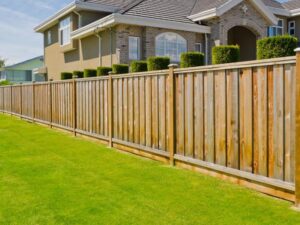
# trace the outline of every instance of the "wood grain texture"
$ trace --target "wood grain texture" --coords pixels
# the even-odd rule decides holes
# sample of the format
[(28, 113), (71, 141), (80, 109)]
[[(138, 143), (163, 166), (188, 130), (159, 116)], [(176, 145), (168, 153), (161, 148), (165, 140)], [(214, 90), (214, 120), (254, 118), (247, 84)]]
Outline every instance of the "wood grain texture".
[(268, 118), (267, 111), (267, 106), (268, 102), (267, 95), (267, 67), (260, 67), (255, 71), (253, 78), (253, 85), (254, 89), (253, 93), (254, 105), (253, 103), (254, 111), (254, 135), (254, 173), (262, 175), (267, 177), (268, 166), (267, 161), (268, 157), (267, 144), (268, 127), (267, 118)]
[(214, 74), (213, 72), (209, 72), (204, 75), (204, 131), (205, 141), (204, 156), (204, 160), (210, 162), (214, 163), (215, 161), (215, 113), (215, 109), (214, 82)]
[(251, 172), (253, 171), (253, 146), (252, 119), (253, 121), (252, 110), (252, 68), (247, 68), (240, 71), (239, 87), (240, 101), (240, 157), (240, 169), (244, 171)]
[(228, 70), (226, 76), (227, 74), (227, 167), (238, 169), (239, 167), (239, 70)]

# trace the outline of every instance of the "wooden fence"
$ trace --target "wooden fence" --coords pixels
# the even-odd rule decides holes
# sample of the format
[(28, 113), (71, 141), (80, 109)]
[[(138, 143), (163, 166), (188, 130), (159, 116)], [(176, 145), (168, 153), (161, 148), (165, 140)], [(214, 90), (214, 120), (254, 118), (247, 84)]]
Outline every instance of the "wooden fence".
[(80, 79), (0, 87), (0, 110), (30, 120), (102, 140), (113, 147), (182, 167), (196, 170), (233, 181), (285, 199), (299, 202), (299, 175), (300, 160), (297, 152), (300, 117), (299, 105), (300, 99), (300, 83), (299, 78), (300, 56), (296, 68), (296, 57), (290, 57), (277, 59), (183, 69), (177, 69), (171, 66), (169, 70), (102, 77), (90, 79)]

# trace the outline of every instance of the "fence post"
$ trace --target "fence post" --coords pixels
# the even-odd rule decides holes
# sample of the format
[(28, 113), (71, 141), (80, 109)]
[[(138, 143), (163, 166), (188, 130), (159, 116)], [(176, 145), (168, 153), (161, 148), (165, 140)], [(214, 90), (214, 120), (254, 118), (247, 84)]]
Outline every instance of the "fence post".
[(13, 96), (12, 91), (13, 86), (11, 84), (10, 86), (10, 114), (12, 117), (12, 106), (13, 102), (12, 97)]
[(35, 81), (33, 81), (32, 84), (32, 120), (34, 123), (35, 115)]
[(50, 122), (49, 120), (50, 124), (50, 128), (52, 128), (52, 80), (50, 80), (49, 83), (49, 109), (50, 117), (49, 115), (50, 119), (49, 117)]
[(109, 147), (113, 147), (112, 139), (113, 133), (113, 118), (112, 120), (113, 114), (113, 88), (112, 73), (109, 73), (108, 88), (108, 119), (109, 125), (108, 123), (109, 131)]
[(169, 67), (168, 87), (168, 108), (169, 110), (168, 115), (169, 119), (168, 128), (169, 139), (168, 137), (169, 145), (169, 160), (171, 165), (173, 166), (174, 164), (175, 144), (175, 131), (176, 127), (175, 122), (175, 110), (176, 106), (175, 99), (175, 80), (174, 69), (175, 69), (179, 66), (176, 64), (170, 64)]
[(296, 102), (296, 131), (295, 138), (296, 138), (295, 142), (296, 146), (295, 153), (295, 203), (296, 207), (300, 207), (300, 48), (298, 48), (294, 51), (296, 51)]
[(23, 111), (22, 108), (23, 101), (22, 98), (22, 89), (23, 85), (24, 84), (20, 83), (20, 117), (22, 118)]
[(77, 106), (76, 91), (77, 91), (76, 88), (76, 77), (73, 77), (73, 132), (74, 136), (76, 136), (77, 122)]

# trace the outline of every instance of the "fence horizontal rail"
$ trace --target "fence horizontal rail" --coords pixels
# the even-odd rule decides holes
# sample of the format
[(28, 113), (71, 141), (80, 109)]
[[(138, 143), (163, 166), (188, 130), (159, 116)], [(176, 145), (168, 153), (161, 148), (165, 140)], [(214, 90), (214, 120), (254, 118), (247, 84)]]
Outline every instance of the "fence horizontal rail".
[(294, 201), (298, 188), (296, 169), (300, 166), (296, 162), (297, 154), (297, 103), (299, 99), (297, 74), (298, 62), (294, 56), (285, 58), (182, 69), (172, 67), (168, 70), (110, 76), (97, 78), (37, 83), (0, 87), (0, 111), (8, 113), (80, 134), (100, 139), (111, 146), (163, 161), (170, 161), (171, 164), (195, 167), (228, 175), (264, 186), (255, 189)]

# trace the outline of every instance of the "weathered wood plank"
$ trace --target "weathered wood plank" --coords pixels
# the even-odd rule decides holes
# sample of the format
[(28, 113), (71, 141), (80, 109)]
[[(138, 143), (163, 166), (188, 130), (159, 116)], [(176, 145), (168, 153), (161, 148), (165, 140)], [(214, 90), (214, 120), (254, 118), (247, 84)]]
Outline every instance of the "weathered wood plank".
[(296, 80), (295, 65), (286, 65), (285, 68), (285, 107), (285, 128), (284, 132), (285, 138), (285, 171), (284, 178), (285, 176), (285, 181), (290, 182), (294, 182), (295, 176), (295, 154), (296, 148), (295, 142), (296, 138), (295, 134), (296, 114)]
[(207, 72), (204, 76), (204, 128), (205, 140), (204, 159), (205, 161), (214, 163), (215, 161), (215, 125), (214, 114), (215, 110), (214, 108), (215, 104), (214, 103), (215, 99), (214, 94), (214, 76), (213, 72)]
[(254, 102), (253, 106), (254, 114), (254, 129), (253, 127), (254, 132), (253, 136), (254, 140), (254, 173), (265, 176), (267, 176), (268, 167), (267, 158), (268, 160), (267, 141), (268, 137), (267, 126), (268, 125), (267, 120), (267, 105), (268, 101), (267, 96), (267, 67), (259, 67), (255, 73), (253, 77), (253, 89), (254, 87), (253, 96)]
[(176, 153), (182, 155), (184, 155), (185, 149), (185, 142), (184, 144), (185, 136), (184, 124), (185, 118), (185, 107), (184, 99), (185, 101), (184, 92), (184, 76), (183, 74), (179, 74), (176, 78), (176, 106), (177, 104), (176, 111)]
[(249, 172), (253, 172), (253, 144), (252, 123), (253, 118), (252, 115), (252, 72), (251, 68), (247, 68), (240, 71), (240, 128), (240, 169)]
[(194, 151), (194, 157), (197, 159), (203, 160), (204, 154), (204, 120), (203, 122), (204, 116), (204, 100), (203, 96), (204, 92), (203, 87), (203, 73), (198, 73), (194, 75), (194, 101), (195, 129), (195, 133), (194, 138), (195, 142)]
[(238, 169), (239, 167), (239, 71), (235, 69), (236, 70), (231, 70), (227, 71), (227, 167)]
[(194, 81), (193, 74), (186, 74), (184, 78), (185, 80), (185, 84), (184, 91), (185, 91), (184, 98), (184, 103), (185, 113), (184, 117), (185, 119), (184, 123), (185, 131), (185, 137), (184, 135), (185, 141), (185, 156), (190, 157), (194, 157)]
[(221, 70), (223, 71), (217, 71), (214, 76), (215, 76), (215, 88), (214, 86), (215, 92), (215, 140), (216, 162), (217, 164), (225, 166), (226, 164), (226, 110), (226, 75), (225, 70)]

